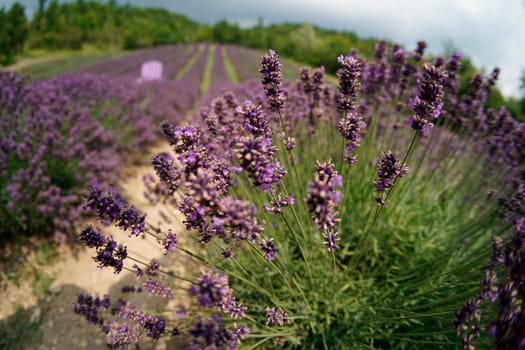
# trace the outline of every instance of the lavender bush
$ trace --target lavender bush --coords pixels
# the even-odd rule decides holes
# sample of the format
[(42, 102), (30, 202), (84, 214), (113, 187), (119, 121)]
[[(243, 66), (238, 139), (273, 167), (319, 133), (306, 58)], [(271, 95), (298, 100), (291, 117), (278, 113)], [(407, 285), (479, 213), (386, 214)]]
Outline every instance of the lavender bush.
[(148, 85), (139, 86), (128, 81), (83, 74), (62, 76), (45, 82), (27, 83), (14, 73), (0, 72), (0, 174), (0, 237), (4, 240), (23, 234), (30, 235), (55, 233), (57, 238), (62, 239), (74, 230), (81, 213), (82, 199), (86, 184), (96, 179), (105, 185), (114, 184), (123, 175), (116, 171), (128, 159), (130, 153), (143, 148), (157, 138), (154, 125), (160, 121), (159, 116), (175, 121), (179, 120), (175, 109), (169, 107), (168, 101), (159, 97), (154, 100), (150, 98)]
[[(462, 348), (471, 349), (476, 340), (482, 348), (523, 349), (523, 278), (524, 186), (520, 168), (523, 163), (523, 128), (504, 112), (484, 111), (484, 101), (497, 75), (475, 78), (467, 94), (457, 95), (460, 53), (426, 63), (424, 59), (425, 44), (420, 42), (413, 53), (379, 41), (373, 62), (366, 62), (354, 51), (339, 57), (338, 87), (324, 83), (324, 69), (302, 69), (297, 84), (282, 81), (279, 56), (272, 51), (262, 57), (260, 68), (262, 86), (246, 85), (239, 88), (244, 102), (231, 92), (212, 101), (191, 124), (175, 125), (165, 121), (161, 127), (172, 149), (151, 159), (156, 176), (147, 178), (148, 199), (163, 204), (164, 223), (151, 222), (113, 190), (93, 184), (87, 206), (96, 213), (101, 225), (86, 227), (77, 238), (85, 245), (96, 250), (94, 258), (100, 268), (132, 271), (148, 294), (173, 301), (174, 308), (161, 313), (140, 310), (134, 303), (113, 297), (81, 295), (74, 303), (74, 311), (102, 329), (110, 348), (125, 348), (146, 338), (180, 337), (189, 349), (285, 348), (367, 349), (454, 348), (460, 343), (457, 333), (462, 333)], [(158, 243), (165, 255), (184, 259), (186, 268), (176, 274), (169, 265), (132, 254), (104, 229), (113, 224), (132, 236), (141, 235)], [(479, 296), (460, 309), (461, 304), (478, 290), (478, 280), (482, 280)], [(494, 249), (492, 264), (487, 256), (491, 242)], [(482, 326), (483, 320), (494, 320), (488, 330)], [(492, 303), (480, 317), (485, 300)], [(180, 221), (185, 229), (177, 231), (175, 221)]]

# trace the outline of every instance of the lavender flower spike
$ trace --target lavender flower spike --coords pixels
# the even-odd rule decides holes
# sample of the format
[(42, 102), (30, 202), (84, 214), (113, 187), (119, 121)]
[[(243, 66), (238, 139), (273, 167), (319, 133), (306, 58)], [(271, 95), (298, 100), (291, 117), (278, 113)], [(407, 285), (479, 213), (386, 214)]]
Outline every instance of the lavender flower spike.
[(329, 251), (338, 248), (337, 243), (337, 238), (333, 232), (336, 230), (339, 219), (336, 217), (337, 213), (334, 209), (340, 200), (341, 192), (335, 190), (335, 186), (342, 186), (342, 178), (334, 169), (334, 165), (332, 162), (324, 163), (317, 162), (316, 166), (317, 170), (314, 182), (309, 185), (307, 202), (307, 206), (310, 213), (313, 214), (312, 219), (324, 233), (325, 243)]
[(337, 76), (339, 79), (339, 90), (340, 92), (337, 97), (337, 105), (339, 110), (348, 112), (355, 111), (356, 107), (356, 102), (357, 92), (360, 88), (360, 84), (358, 80), (361, 75), (363, 65), (362, 61), (353, 56), (341, 56), (338, 57), (338, 61), (343, 67), (337, 72)]
[(377, 168), (378, 179), (374, 181), (375, 187), (375, 191), (377, 192), (376, 201), (379, 206), (383, 206), (386, 204), (384, 196), (386, 190), (392, 187), (398, 177), (402, 177), (407, 174), (409, 169), (400, 162), (395, 154), (390, 151), (386, 152), (382, 152), (381, 156), (377, 158)]
[(414, 114), (409, 117), (407, 122), (414, 130), (423, 135), (427, 135), (434, 126), (433, 122), (439, 117), (443, 104), (442, 100), (444, 95), (444, 83), (447, 73), (440, 66), (439, 68), (427, 62), (424, 66), (422, 78), (418, 79), (417, 85), (414, 89), (413, 94), (409, 101), (409, 106)]
[(276, 55), (275, 51), (270, 49), (268, 54), (265, 54), (262, 58), (261, 65), (259, 71), (260, 72), (266, 98), (269, 105), (273, 111), (282, 109), (285, 101), (284, 91), (282, 85), (282, 80), (280, 56)]
[(337, 127), (339, 131), (343, 136), (347, 142), (346, 147), (344, 153), (344, 159), (350, 164), (355, 164), (357, 160), (356, 156), (351, 154), (351, 152), (360, 146), (361, 134), (366, 127), (367, 126), (360, 115), (356, 112), (349, 112), (346, 117), (341, 119), (338, 124)]

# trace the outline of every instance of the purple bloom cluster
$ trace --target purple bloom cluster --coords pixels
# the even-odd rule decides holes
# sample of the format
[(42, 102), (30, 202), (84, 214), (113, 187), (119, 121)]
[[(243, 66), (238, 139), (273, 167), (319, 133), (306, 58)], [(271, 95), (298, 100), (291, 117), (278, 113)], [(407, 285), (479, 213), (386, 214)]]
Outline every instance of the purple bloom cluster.
[(162, 184), (164, 184), (168, 192), (166, 195), (171, 197), (178, 188), (179, 188), (181, 180), (181, 175), (177, 169), (175, 161), (168, 152), (162, 152), (154, 156), (152, 160), (152, 164), (156, 174), (161, 181)]
[(190, 289), (190, 294), (199, 297), (199, 304), (204, 307), (212, 308), (216, 307), (221, 311), (226, 313), (234, 318), (243, 318), (245, 314), (246, 308), (245, 306), (236, 302), (232, 289), (230, 290), (228, 276), (224, 274), (215, 272), (213, 269), (208, 273), (201, 272), (201, 278), (194, 281)]
[(105, 295), (102, 299), (98, 296), (94, 297), (88, 294), (84, 295), (80, 294), (77, 298), (73, 306), (73, 311), (77, 314), (82, 315), (87, 319), (88, 324), (92, 324), (101, 326), (104, 322), (104, 319), (98, 314), (105, 309), (107, 311), (110, 305), (110, 299), (109, 295)]
[(434, 126), (433, 122), (439, 117), (443, 106), (444, 86), (443, 88), (444, 80), (447, 75), (445, 70), (441, 67), (437, 67), (429, 63), (425, 63), (422, 76), (418, 81), (408, 105), (414, 114), (409, 117), (407, 122), (414, 130), (423, 135), (427, 135)]
[(238, 345), (244, 336), (250, 332), (249, 328), (243, 325), (235, 326), (231, 329), (226, 328), (224, 322), (220, 316), (215, 314), (207, 319), (198, 318), (193, 327), (188, 331), (191, 336), (191, 344), (188, 348), (188, 350), (210, 349), (225, 350), (236, 350)]
[(116, 312), (118, 317), (132, 321), (138, 326), (140, 326), (145, 333), (146, 331), (146, 336), (153, 339), (159, 339), (161, 335), (165, 333), (166, 327), (166, 322), (164, 318), (160, 316), (156, 315), (147, 314), (139, 310), (132, 304), (128, 302), (120, 306)]
[(98, 227), (93, 228), (91, 225), (89, 225), (81, 231), (77, 237), (77, 240), (81, 242), (90, 248), (97, 248), (101, 246), (106, 242), (106, 238), (103, 234), (101, 229)]
[(126, 247), (120, 244), (120, 245), (114, 240), (112, 236), (106, 236), (102, 233), (101, 229), (97, 227), (94, 229), (89, 224), (76, 238), (83, 244), (96, 249), (96, 255), (94, 259), (99, 265), (100, 268), (107, 267), (113, 267), (115, 273), (121, 273), (123, 266), (123, 262), (128, 256)]
[(326, 231), (323, 233), (324, 243), (328, 251), (330, 252), (336, 249), (340, 249), (337, 243), (340, 239), (338, 236), (338, 233), (331, 230), (329, 231)]
[(236, 109), (236, 113), (240, 115), (244, 120), (244, 126), (245, 130), (252, 134), (256, 138), (262, 136), (266, 138), (271, 138), (273, 132), (272, 131), (269, 125), (269, 116), (263, 111), (262, 106), (258, 105), (254, 105), (251, 101), (248, 100), (244, 102), (244, 107), (238, 106)]
[(418, 40), (416, 49), (415, 49), (412, 57), (417, 61), (421, 61), (423, 57), (425, 51), (427, 47), (427, 43), (424, 41), (419, 41)]
[(361, 75), (363, 64), (361, 60), (353, 56), (338, 56), (338, 61), (343, 67), (337, 72), (337, 76), (339, 79), (339, 93), (337, 96), (337, 105), (340, 110), (347, 112), (352, 112), (356, 110), (356, 103), (357, 93), (360, 87), (360, 84), (358, 80)]
[(125, 231), (129, 228), (131, 229), (130, 235), (138, 236), (145, 231), (145, 215), (141, 214), (133, 205), (129, 205), (122, 197), (121, 195), (116, 193), (114, 189), (110, 187), (107, 193), (104, 192), (96, 181), (91, 184), (91, 189), (86, 202), (85, 207), (96, 212), (98, 220), (107, 227), (112, 223), (115, 222), (118, 227)]
[(140, 326), (136, 324), (132, 325), (127, 322), (119, 323), (116, 321), (110, 321), (104, 324), (103, 329), (106, 334), (106, 343), (109, 348), (123, 349), (127, 349), (128, 346), (134, 343), (139, 343), (141, 339), (141, 330)]
[(270, 261), (276, 260), (275, 259), (276, 255), (279, 250), (275, 245), (273, 238), (263, 238), (260, 242), (260, 247), (264, 254), (266, 258)]
[(347, 141), (346, 146), (344, 153), (344, 157), (346, 161), (350, 164), (355, 164), (357, 160), (356, 156), (350, 153), (360, 146), (361, 134), (366, 127), (366, 124), (360, 116), (360, 115), (355, 112), (350, 112), (346, 114), (346, 117), (341, 119), (338, 124), (337, 127), (340, 132)]
[(280, 326), (283, 326), (284, 322), (284, 321), (288, 319), (288, 316), (286, 312), (281, 308), (266, 307), (266, 313), (267, 317), (266, 322), (267, 325), (276, 323)]
[(309, 184), (307, 192), (308, 196), (306, 202), (309, 212), (313, 214), (312, 219), (326, 235), (337, 229), (337, 222), (340, 220), (336, 217), (337, 213), (335, 209), (340, 200), (341, 192), (335, 190), (335, 186), (342, 186), (342, 177), (334, 169), (334, 164), (330, 162), (324, 163), (316, 161), (316, 170), (315, 181)]
[(497, 317), (492, 320), (488, 331), (489, 335), (495, 338), (496, 349), (525, 349), (525, 310), (523, 306), (525, 301), (525, 182), (520, 182), (515, 193), (508, 199), (504, 199), (500, 201), (509, 219), (515, 222), (513, 234), (507, 240), (496, 236), (492, 242), (492, 253), (490, 269), (485, 272), (485, 277), (481, 280), (478, 295), (464, 304), (462, 308), (456, 311), (453, 326), (457, 333), (462, 335), (462, 342), (464, 350), (474, 348), (471, 342), (475, 336), (479, 336), (481, 326), (481, 308), (483, 303), (488, 300), (497, 305)]
[(240, 167), (247, 172), (248, 176), (254, 181), (253, 185), (266, 192), (270, 190), (274, 185), (280, 182), (282, 178), (287, 172), (281, 165), (278, 160), (274, 158), (277, 148), (272, 145), (272, 138), (260, 137), (254, 138), (244, 137), (237, 143), (236, 156), (240, 163)]
[(149, 296), (160, 296), (166, 298), (172, 298), (173, 294), (172, 290), (171, 288), (156, 280), (150, 279), (144, 282), (142, 286), (148, 293)]
[(263, 209), (264, 211), (273, 213), (275, 215), (281, 213), (283, 207), (289, 206), (294, 204), (295, 200), (292, 196), (284, 197), (278, 193), (277, 197), (276, 195), (272, 193), (272, 197), (270, 203), (270, 207), (265, 204), (263, 205)]
[(308, 122), (311, 127), (315, 127), (317, 124), (317, 120), (322, 117), (323, 91), (324, 93), (326, 87), (324, 83), (325, 75), (325, 71), (324, 67), (321, 67), (312, 71), (307, 68), (302, 68), (300, 71), (300, 78), (297, 83), (296, 87), (298, 91), (303, 93), (306, 97), (306, 103), (308, 107)]
[(408, 172), (408, 167), (401, 163), (396, 155), (390, 151), (382, 152), (381, 156), (377, 158), (377, 171), (378, 179), (374, 181), (375, 187), (375, 191), (377, 192), (376, 201), (379, 206), (383, 206), (386, 204), (384, 196), (386, 190), (390, 189), (394, 184), (398, 178), (405, 176)]
[(259, 71), (261, 75), (262, 82), (268, 105), (274, 111), (282, 109), (285, 101), (284, 91), (282, 81), (280, 57), (274, 51), (270, 49), (268, 54), (263, 55)]
[(166, 255), (171, 251), (175, 250), (177, 247), (177, 238), (176, 234), (171, 231), (171, 229), (169, 229), (168, 233), (167, 233), (162, 242), (162, 244), (165, 250), (164, 254)]

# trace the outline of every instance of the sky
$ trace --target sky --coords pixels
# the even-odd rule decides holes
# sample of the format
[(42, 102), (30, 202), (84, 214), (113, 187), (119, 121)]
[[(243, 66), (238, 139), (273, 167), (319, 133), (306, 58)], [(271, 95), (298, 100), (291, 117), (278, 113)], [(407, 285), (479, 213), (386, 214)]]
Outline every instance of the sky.
[[(525, 70), (525, 0), (348, 0), (166, 0), (118, 0), (119, 4), (127, 2), (133, 5), (162, 7), (185, 15), (200, 22), (213, 23), (222, 19), (238, 23), (242, 26), (250, 26), (256, 24), (258, 17), (262, 17), (265, 24), (288, 22), (309, 22), (328, 29), (351, 30), (361, 37), (371, 37), (391, 40), (401, 44), (408, 48), (413, 48), (418, 40), (425, 40), (429, 45), (429, 51), (438, 55), (451, 46), (458, 49), (471, 58), (476, 66), (483, 69), (488, 73), (496, 66), (502, 69), (499, 85), (505, 96), (520, 96), (519, 86), (521, 73)], [(31, 14), (36, 7), (37, 0), (19, 0)], [(9, 6), (15, 0), (0, 0), (0, 6)]]

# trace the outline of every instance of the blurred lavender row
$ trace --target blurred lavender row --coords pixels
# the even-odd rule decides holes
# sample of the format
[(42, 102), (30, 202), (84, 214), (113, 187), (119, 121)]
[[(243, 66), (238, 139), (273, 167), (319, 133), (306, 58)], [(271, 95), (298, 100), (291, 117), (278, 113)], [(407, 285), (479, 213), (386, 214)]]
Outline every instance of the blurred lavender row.
[(165, 66), (169, 65), (170, 60), (174, 59), (183, 53), (185, 49), (185, 45), (172, 45), (168, 46), (164, 46), (151, 49), (145, 50), (119, 58), (96, 64), (84, 69), (84, 71), (95, 74), (98, 74), (114, 76), (136, 76), (140, 70), (141, 64), (146, 61), (155, 59), (161, 61)]
[(86, 73), (62, 76), (43, 82), (27, 83), (14, 73), (0, 72), (0, 194), (0, 238), (5, 239), (21, 234), (45, 234), (53, 232), (62, 239), (73, 230), (80, 216), (80, 207), (82, 193), (88, 183), (96, 179), (106, 185), (116, 185), (117, 171), (135, 150), (141, 149), (156, 139), (156, 126), (161, 120), (181, 121), (175, 108), (166, 108), (167, 102), (163, 96), (152, 98), (151, 89), (144, 85), (138, 85), (128, 79), (118, 79), (91, 75)]
[[(154, 48), (87, 67), (80, 72), (59, 76), (47, 81), (30, 83), (13, 73), (0, 72), (0, 160), (0, 238), (8, 238), (19, 234), (54, 233), (62, 239), (72, 231), (79, 218), (82, 191), (90, 181), (96, 179), (103, 185), (115, 185), (117, 180), (115, 168), (122, 166), (132, 153), (158, 139), (156, 133), (160, 121), (180, 122), (182, 116), (197, 105), (201, 98), (200, 86), (209, 49), (207, 44), (190, 45), (182, 44)], [(221, 45), (216, 45), (209, 97), (233, 86), (225, 69)], [(253, 72), (247, 70), (247, 62), (254, 62), (255, 51), (227, 45), (227, 51), (241, 81), (256, 77), (255, 65)], [(159, 62), (161, 79), (139, 83), (141, 67), (145, 62)], [(198, 57), (189, 67), (185, 66), (196, 53)], [(186, 72), (174, 80), (183, 67)]]
[(258, 62), (260, 59), (259, 55), (256, 50), (252, 50), (245, 48), (232, 45), (225, 45), (228, 56), (232, 62), (236, 69), (241, 82), (259, 77), (258, 66), (253, 62)]

